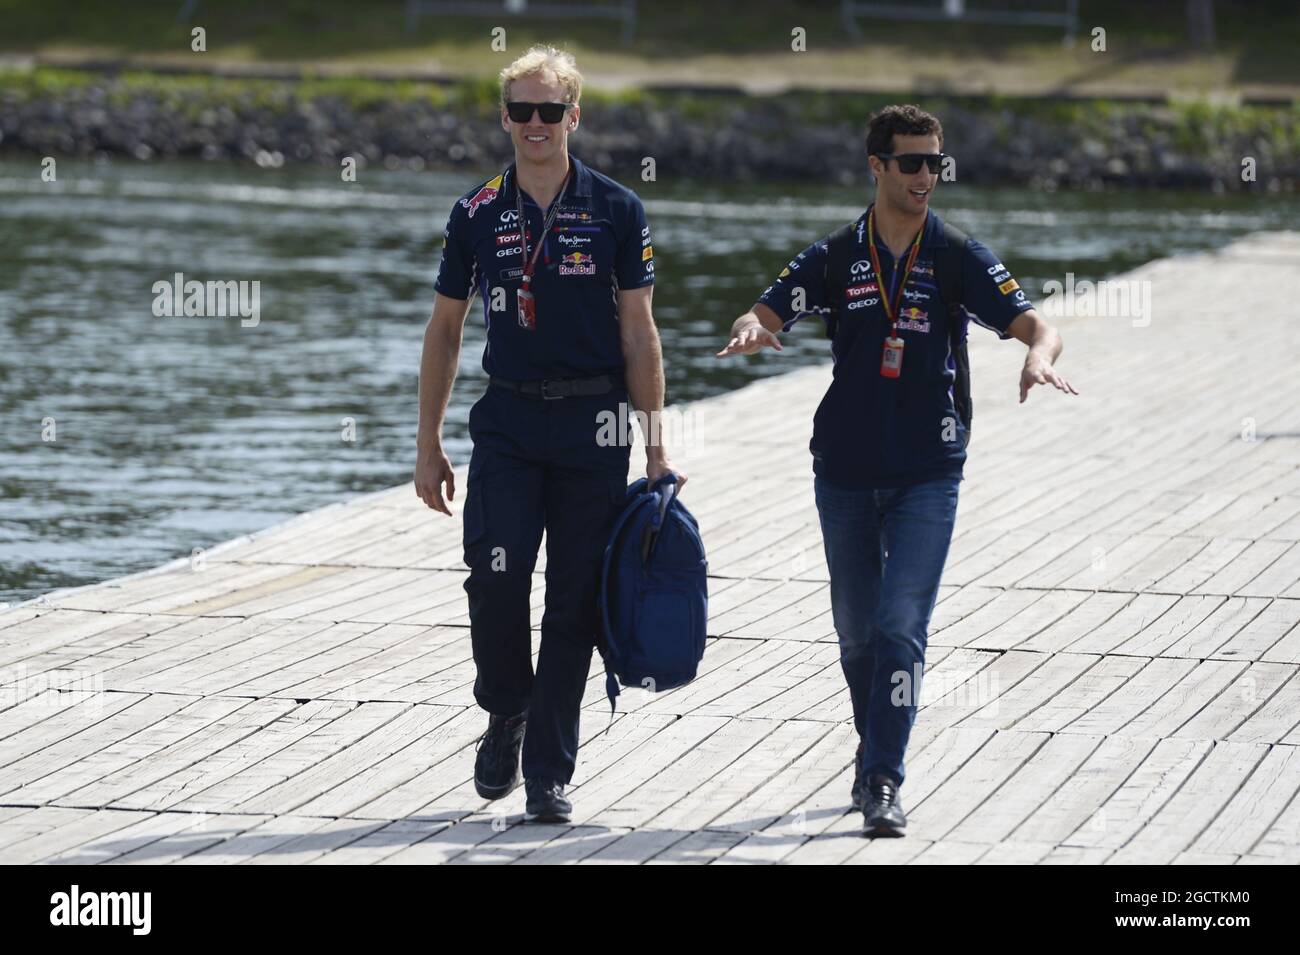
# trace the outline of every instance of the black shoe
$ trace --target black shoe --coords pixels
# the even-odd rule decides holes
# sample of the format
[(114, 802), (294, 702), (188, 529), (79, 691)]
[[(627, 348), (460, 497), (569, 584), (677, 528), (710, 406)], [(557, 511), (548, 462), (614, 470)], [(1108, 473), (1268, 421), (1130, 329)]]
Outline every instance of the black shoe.
[(856, 751), (854, 761), (854, 779), (851, 791), (851, 805), (854, 810), (861, 811), (863, 807), (862, 790), (862, 768), (864, 749), (864, 742), (859, 742)]
[(533, 821), (545, 823), (569, 823), (572, 807), (570, 801), (565, 797), (563, 784), (550, 779), (537, 778), (525, 780), (526, 799), (525, 821)]
[(490, 714), (488, 729), (478, 741), (474, 779), (475, 789), (482, 798), (490, 800), (501, 799), (518, 786), (520, 755), (526, 720), (525, 714), (511, 717)]
[(866, 779), (863, 834), (870, 837), (901, 837), (906, 824), (906, 820), (898, 794), (898, 788), (891, 777), (881, 774), (873, 774)]

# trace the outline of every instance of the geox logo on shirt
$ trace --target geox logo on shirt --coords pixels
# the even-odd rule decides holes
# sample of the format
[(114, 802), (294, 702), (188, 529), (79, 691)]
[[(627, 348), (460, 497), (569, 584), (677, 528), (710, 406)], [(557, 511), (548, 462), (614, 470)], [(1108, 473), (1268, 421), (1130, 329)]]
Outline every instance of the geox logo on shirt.
[(148, 935), (151, 928), (151, 892), (93, 892), (81, 893), (78, 885), (73, 884), (69, 892), (56, 892), (51, 897), (50, 924), (56, 926), (131, 926), (134, 935)]

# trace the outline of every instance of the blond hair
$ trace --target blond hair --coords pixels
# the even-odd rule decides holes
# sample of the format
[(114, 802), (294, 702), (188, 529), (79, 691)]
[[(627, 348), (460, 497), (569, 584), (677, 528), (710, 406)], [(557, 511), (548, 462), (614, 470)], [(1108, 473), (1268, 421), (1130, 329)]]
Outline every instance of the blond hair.
[(565, 91), (567, 102), (577, 104), (581, 93), (582, 78), (572, 54), (548, 45), (535, 45), (499, 73), (502, 104), (510, 99), (510, 84), (517, 79), (552, 72)]

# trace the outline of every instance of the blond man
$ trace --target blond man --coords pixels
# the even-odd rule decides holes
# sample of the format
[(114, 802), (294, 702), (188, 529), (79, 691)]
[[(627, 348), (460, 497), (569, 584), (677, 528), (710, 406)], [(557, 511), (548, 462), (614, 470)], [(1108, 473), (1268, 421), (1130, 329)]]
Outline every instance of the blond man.
[[(422, 357), (416, 492), (430, 508), (447, 515), (456, 490), (451, 462), (441, 447), (441, 426), (458, 365), (462, 331), (473, 295), (482, 298), (487, 343), (482, 362), (490, 384), (470, 412), (471, 455), (463, 527), (476, 700), (490, 717), (476, 757), (475, 788), (484, 799), (502, 799), (519, 783), (521, 750), (528, 820), (566, 823), (573, 809), (564, 791), (574, 772), (579, 740), (579, 710), (597, 636), (597, 593), (601, 556), (626, 493), (631, 441), (603, 441), (598, 423), (618, 411), (656, 413), (662, 409), (664, 382), (659, 341), (652, 315), (653, 249), (642, 203), (633, 192), (570, 156), (568, 138), (579, 127), (582, 78), (571, 56), (550, 47), (534, 47), (501, 72), (501, 126), (514, 144), (514, 163), (469, 192), (454, 205), (448, 222), (433, 314), (426, 330)], [(544, 529), (547, 540), (545, 604), (536, 672), (531, 664), (530, 583)], [(652, 480), (672, 469), (662, 444), (647, 447), (646, 475)]]

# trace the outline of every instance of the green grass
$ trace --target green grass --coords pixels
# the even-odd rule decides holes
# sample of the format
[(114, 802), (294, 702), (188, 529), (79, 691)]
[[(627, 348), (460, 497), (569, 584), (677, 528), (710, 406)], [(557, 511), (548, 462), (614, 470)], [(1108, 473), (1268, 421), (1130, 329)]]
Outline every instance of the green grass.
[[(1072, 50), (1062, 50), (1060, 28), (863, 20), (864, 41), (850, 40), (839, 23), (839, 3), (829, 0), (816, 4), (749, 0), (741, 6), (669, 0), (642, 0), (635, 42), (622, 48), (617, 23), (599, 20), (561, 21), (506, 17), (425, 19), (416, 33), (407, 34), (402, 0), (275, 0), (203, 0), (193, 21), (207, 30), (208, 53), (190, 52), (190, 25), (175, 22), (181, 0), (0, 0), (0, 51), (77, 53), (104, 56), (168, 57), (190, 64), (211, 60), (394, 67), (434, 65), (469, 76), (491, 77), (507, 58), (489, 49), (489, 29), (504, 24), (511, 53), (539, 41), (559, 42), (605, 73), (651, 70), (672, 78), (681, 62), (699, 60), (697, 74), (714, 80), (761, 71), (813, 83), (863, 67), (888, 75), (960, 85), (969, 76), (1004, 76), (1007, 91), (1016, 90), (1024, 74), (1070, 83), (1169, 83), (1177, 86), (1267, 84), (1300, 87), (1300, 22), (1292, 0), (1217, 0), (1219, 43), (1214, 55), (1204, 57), (1186, 48), (1184, 0), (1135, 3), (1118, 0), (1081, 0), (1082, 41)], [(1085, 39), (1097, 24), (1107, 29), (1108, 53), (1092, 54)], [(796, 25), (807, 29), (808, 54), (790, 53), (790, 29)], [(1026, 0), (1031, 6), (1045, 9), (1063, 6), (1062, 0)], [(972, 5), (998, 6), (997, 0), (972, 0)]]
[[(334, 98), (359, 111), (388, 102), (422, 101), (468, 115), (492, 114), (497, 108), (497, 87), (490, 78), (471, 79), (452, 84), (407, 80), (392, 82), (352, 76), (309, 77), (291, 80), (243, 78), (203, 74), (156, 73), (140, 70), (126, 71), (109, 78), (88, 71), (41, 67), (30, 69), (0, 69), (0, 95), (60, 99), (94, 83), (107, 84), (108, 93), (117, 103), (128, 102), (138, 93), (148, 93), (184, 112), (235, 102), (276, 111), (310, 99)], [(982, 114), (1004, 134), (1010, 134), (1010, 116), (1034, 119), (1047, 125), (1108, 136), (1115, 116), (1136, 117), (1144, 128), (1173, 134), (1180, 149), (1205, 150), (1246, 135), (1268, 143), (1279, 153), (1300, 153), (1300, 103), (1284, 108), (1219, 104), (1190, 100), (1158, 105), (1119, 103), (1102, 98), (1061, 100), (996, 95), (992, 96), (925, 96), (924, 106), (942, 116), (954, 105)], [(768, 109), (780, 121), (825, 125), (843, 122), (864, 129), (872, 112), (899, 98), (891, 93), (864, 94), (835, 91), (802, 91), (738, 100), (728, 95), (633, 89), (615, 92), (593, 89), (584, 95), (584, 102), (595, 107), (612, 105), (672, 109), (685, 119), (700, 122), (721, 121), (739, 107)]]

